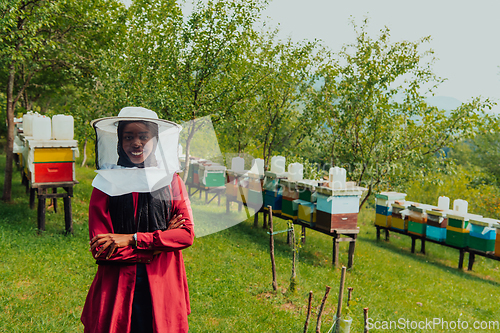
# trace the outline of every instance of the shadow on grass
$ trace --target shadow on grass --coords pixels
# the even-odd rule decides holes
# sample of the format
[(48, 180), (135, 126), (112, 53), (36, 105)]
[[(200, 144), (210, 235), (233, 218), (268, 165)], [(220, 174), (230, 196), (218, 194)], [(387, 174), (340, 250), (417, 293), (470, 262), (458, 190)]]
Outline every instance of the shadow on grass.
[[(415, 253), (411, 253), (411, 248), (402, 248), (395, 244), (381, 239), (379, 240), (367, 237), (365, 235), (358, 237), (365, 242), (370, 243), (375, 246), (382, 248), (417, 261), (426, 265), (431, 265), (441, 270), (467, 280), (485, 282), (496, 287), (500, 287), (500, 283), (474, 275), (468, 274), (465, 271), (458, 269), (459, 251), (457, 250), (457, 269), (435, 260), (439, 260), (438, 258), (425, 254)], [(446, 247), (446, 249), (454, 250), (455, 249)], [(464, 258), (464, 267), (465, 265), (466, 260)], [(411, 238), (407, 238), (411, 241)]]

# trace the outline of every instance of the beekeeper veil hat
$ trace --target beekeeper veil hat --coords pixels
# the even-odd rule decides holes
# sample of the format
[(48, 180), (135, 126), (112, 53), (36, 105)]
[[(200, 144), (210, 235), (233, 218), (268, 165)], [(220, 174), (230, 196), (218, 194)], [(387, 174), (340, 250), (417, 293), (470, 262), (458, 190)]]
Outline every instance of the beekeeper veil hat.
[[(140, 107), (124, 107), (117, 116), (97, 119), (91, 122), (96, 134), (96, 169), (97, 174), (92, 185), (102, 191), (111, 196), (121, 195), (133, 192), (145, 193), (154, 191), (171, 183), (174, 173), (180, 170), (178, 157), (179, 135), (182, 129), (180, 125), (166, 120), (160, 119), (154, 111)], [(130, 123), (142, 124), (146, 126), (150, 135), (149, 147), (153, 150), (140, 164), (134, 158), (131, 160), (123, 147), (123, 129)]]

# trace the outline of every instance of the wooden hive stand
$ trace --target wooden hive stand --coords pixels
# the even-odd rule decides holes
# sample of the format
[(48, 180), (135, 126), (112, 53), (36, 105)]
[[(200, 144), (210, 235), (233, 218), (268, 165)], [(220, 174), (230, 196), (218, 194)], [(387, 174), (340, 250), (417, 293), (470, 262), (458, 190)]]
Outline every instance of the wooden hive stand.
[[(65, 223), (65, 233), (68, 234), (73, 232), (72, 209), (71, 199), (73, 196), (73, 186), (79, 183), (76, 180), (71, 182), (62, 182), (40, 183), (32, 183), (30, 189), (30, 208), (35, 209), (35, 195), (38, 199), (38, 205), (37, 218), (39, 231), (45, 231), (46, 200), (49, 199), (53, 200), (54, 211), (57, 213), (57, 198), (63, 198)], [(57, 188), (63, 188), (64, 192), (58, 194)], [(51, 193), (49, 193), (49, 189), (52, 189)]]

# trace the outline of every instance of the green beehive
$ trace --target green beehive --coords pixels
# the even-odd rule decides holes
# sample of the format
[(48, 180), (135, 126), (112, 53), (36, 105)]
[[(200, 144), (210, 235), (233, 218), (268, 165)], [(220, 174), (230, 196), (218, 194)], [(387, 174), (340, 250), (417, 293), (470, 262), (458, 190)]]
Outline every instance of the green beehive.
[(469, 232), (459, 232), (450, 230), (450, 228), (447, 228), (446, 237), (445, 243), (459, 248), (464, 248), (468, 246), (469, 244)]
[(469, 237), (469, 241), (468, 245), (470, 248), (485, 252), (494, 252), (495, 250), (495, 244), (496, 240), (494, 239), (483, 239), (475, 237)]
[(416, 222), (412, 221), (408, 221), (408, 232), (411, 233), (422, 236), (423, 235), (425, 235), (426, 225), (426, 224)]
[(305, 201), (311, 202), (315, 202), (316, 197), (312, 195), (316, 190), (317, 185), (318, 187), (318, 182), (313, 180), (301, 180), (303, 181), (298, 181), (296, 187), (299, 194), (299, 199)]
[(226, 175), (225, 173), (226, 169), (225, 167), (215, 163), (208, 163), (204, 164), (199, 164), (199, 168), (198, 170), (200, 182), (206, 187), (217, 187), (224, 186), (226, 181)]
[(283, 199), (282, 202), (282, 214), (288, 217), (293, 218), (297, 218), (298, 214), (298, 203), (293, 201)]

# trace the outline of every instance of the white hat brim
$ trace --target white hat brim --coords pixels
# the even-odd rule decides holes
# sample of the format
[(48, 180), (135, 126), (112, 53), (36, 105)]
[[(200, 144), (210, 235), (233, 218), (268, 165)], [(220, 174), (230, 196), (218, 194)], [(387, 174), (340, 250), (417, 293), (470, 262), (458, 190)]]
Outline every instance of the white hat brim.
[(182, 130), (182, 126), (176, 123), (167, 120), (150, 118), (140, 117), (104, 117), (91, 121), (90, 125), (94, 128), (97, 128), (104, 131), (112, 133), (116, 133), (118, 122), (123, 121), (146, 121), (150, 122), (155, 123), (159, 126), (159, 133), (172, 128), (176, 128), (180, 131)]

